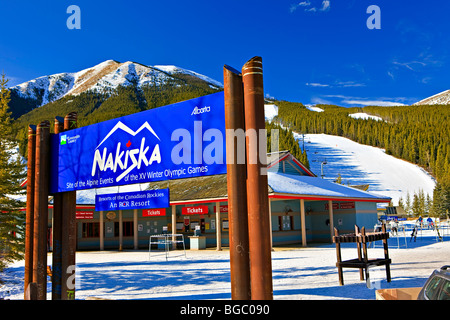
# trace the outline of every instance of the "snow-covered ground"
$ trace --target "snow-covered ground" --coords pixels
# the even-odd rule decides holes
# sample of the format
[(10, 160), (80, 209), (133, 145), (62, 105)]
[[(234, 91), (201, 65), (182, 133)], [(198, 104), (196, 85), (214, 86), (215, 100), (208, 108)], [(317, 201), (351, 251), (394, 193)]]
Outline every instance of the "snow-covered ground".
[(265, 120), (268, 121), (272, 121), (273, 118), (278, 115), (278, 106), (274, 104), (266, 104), (264, 105), (265, 115)]
[[(337, 136), (322, 134), (306, 134), (304, 143), (307, 153), (311, 169), (317, 176), (321, 176), (321, 167), (323, 167), (324, 178), (333, 181), (340, 175), (344, 184), (358, 185), (363, 184), (369, 184), (369, 191), (375, 193), (391, 197), (394, 204), (397, 205), (401, 196), (405, 202), (408, 191), (412, 200), (413, 193), (418, 193), (420, 189), (432, 197), (435, 184), (434, 178), (419, 167), (406, 161), (387, 155), (383, 149), (373, 147), (359, 144), (349, 139)], [(303, 135), (295, 134), (296, 139), (299, 139), (300, 146), (303, 147)], [(321, 164), (326, 161), (326, 164)]]
[[(109, 251), (77, 252), (77, 266), (76, 299), (98, 297), (108, 299), (186, 299), (190, 300), (215, 299), (231, 299), (229, 252), (226, 247), (222, 252), (212, 249), (197, 251), (186, 251), (186, 258), (182, 251), (171, 251), (167, 262), (164, 254), (150, 256), (146, 250), (117, 252)], [(371, 288), (367, 288), (365, 282), (359, 280), (359, 273), (357, 269), (344, 269), (344, 286), (339, 285), (336, 264), (336, 252), (334, 244), (326, 244), (301, 248), (277, 248), (272, 252), (273, 288), (274, 299), (305, 299), (309, 300), (338, 299), (375, 299), (375, 290), (382, 288), (422, 287), (433, 270), (450, 263), (450, 231), (441, 229), (441, 235), (445, 235), (443, 242), (438, 242), (433, 231), (425, 230), (410, 242), (410, 230), (398, 238), (389, 238), (392, 282), (386, 282), (385, 267), (376, 267), (370, 270)], [(6, 284), (0, 286), (0, 298), (11, 299), (23, 299), (23, 283), (24, 267), (23, 260), (13, 264), (0, 276)], [(343, 260), (356, 258), (356, 248), (354, 244), (344, 244), (342, 251)], [(383, 258), (381, 242), (368, 250), (369, 258)], [(51, 283), (48, 281), (48, 299), (51, 299)], [(51, 252), (47, 259), (51, 265)]]
[(323, 109), (319, 107), (308, 105), (304, 106), (309, 110), (311, 111), (318, 112), (324, 112), (324, 109)]

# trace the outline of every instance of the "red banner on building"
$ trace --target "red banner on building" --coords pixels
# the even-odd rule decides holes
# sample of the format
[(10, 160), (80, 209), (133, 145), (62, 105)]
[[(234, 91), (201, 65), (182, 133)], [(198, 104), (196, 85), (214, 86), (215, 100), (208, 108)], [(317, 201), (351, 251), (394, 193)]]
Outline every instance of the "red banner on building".
[(355, 207), (355, 202), (344, 202), (340, 203), (340, 209), (354, 209)]
[(144, 217), (161, 216), (165, 216), (166, 214), (166, 209), (164, 208), (160, 208), (162, 209), (143, 209), (142, 212), (142, 216)]
[(197, 206), (195, 207), (182, 207), (182, 215), (187, 215), (204, 214), (208, 214), (208, 206)]
[[(220, 205), (220, 213), (228, 213), (228, 205)], [(214, 206), (213, 210), (215, 213), (216, 209), (216, 206)]]
[(93, 216), (94, 212), (92, 211), (76, 211), (76, 219), (93, 219)]
[[(334, 203), (333, 201), (332, 206), (333, 210), (335, 210), (339, 209), (339, 203)], [(329, 204), (327, 203), (325, 203), (325, 210), (328, 210), (329, 208)]]

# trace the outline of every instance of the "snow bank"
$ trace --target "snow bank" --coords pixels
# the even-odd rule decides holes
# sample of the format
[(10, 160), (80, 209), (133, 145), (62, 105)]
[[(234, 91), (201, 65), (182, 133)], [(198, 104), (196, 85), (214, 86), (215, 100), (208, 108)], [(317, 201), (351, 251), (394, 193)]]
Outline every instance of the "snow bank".
[(370, 115), (366, 113), (352, 113), (354, 114), (349, 114), (349, 116), (355, 119), (362, 119), (366, 120), (371, 119), (379, 121), (383, 121), (383, 119), (377, 116)]
[(265, 116), (265, 120), (268, 121), (272, 121), (273, 118), (278, 115), (278, 106), (274, 104), (265, 104), (264, 106)]
[(324, 112), (324, 110), (318, 107), (308, 105), (304, 106), (309, 110), (311, 111), (318, 112)]

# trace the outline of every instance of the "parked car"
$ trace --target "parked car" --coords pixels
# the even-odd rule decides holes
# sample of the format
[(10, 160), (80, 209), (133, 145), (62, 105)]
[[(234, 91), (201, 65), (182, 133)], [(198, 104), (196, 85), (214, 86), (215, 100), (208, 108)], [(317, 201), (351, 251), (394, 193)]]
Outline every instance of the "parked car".
[(430, 276), (423, 287), (388, 289), (384, 289), (376, 290), (376, 299), (379, 300), (450, 300), (450, 265), (446, 265), (437, 270), (434, 271)]
[(450, 300), (450, 265), (447, 265), (440, 268), (440, 270), (435, 270), (431, 275), (423, 287), (418, 296), (417, 300)]

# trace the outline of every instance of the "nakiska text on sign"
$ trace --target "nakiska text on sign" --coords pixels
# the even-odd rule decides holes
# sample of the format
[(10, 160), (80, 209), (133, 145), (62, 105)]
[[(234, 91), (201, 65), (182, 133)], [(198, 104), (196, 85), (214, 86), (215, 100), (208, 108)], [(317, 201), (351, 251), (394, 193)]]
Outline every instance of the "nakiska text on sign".
[(146, 182), (226, 173), (224, 102), (223, 91), (214, 94), (134, 114), (57, 134), (52, 137), (52, 154), (50, 191), (52, 193)]

